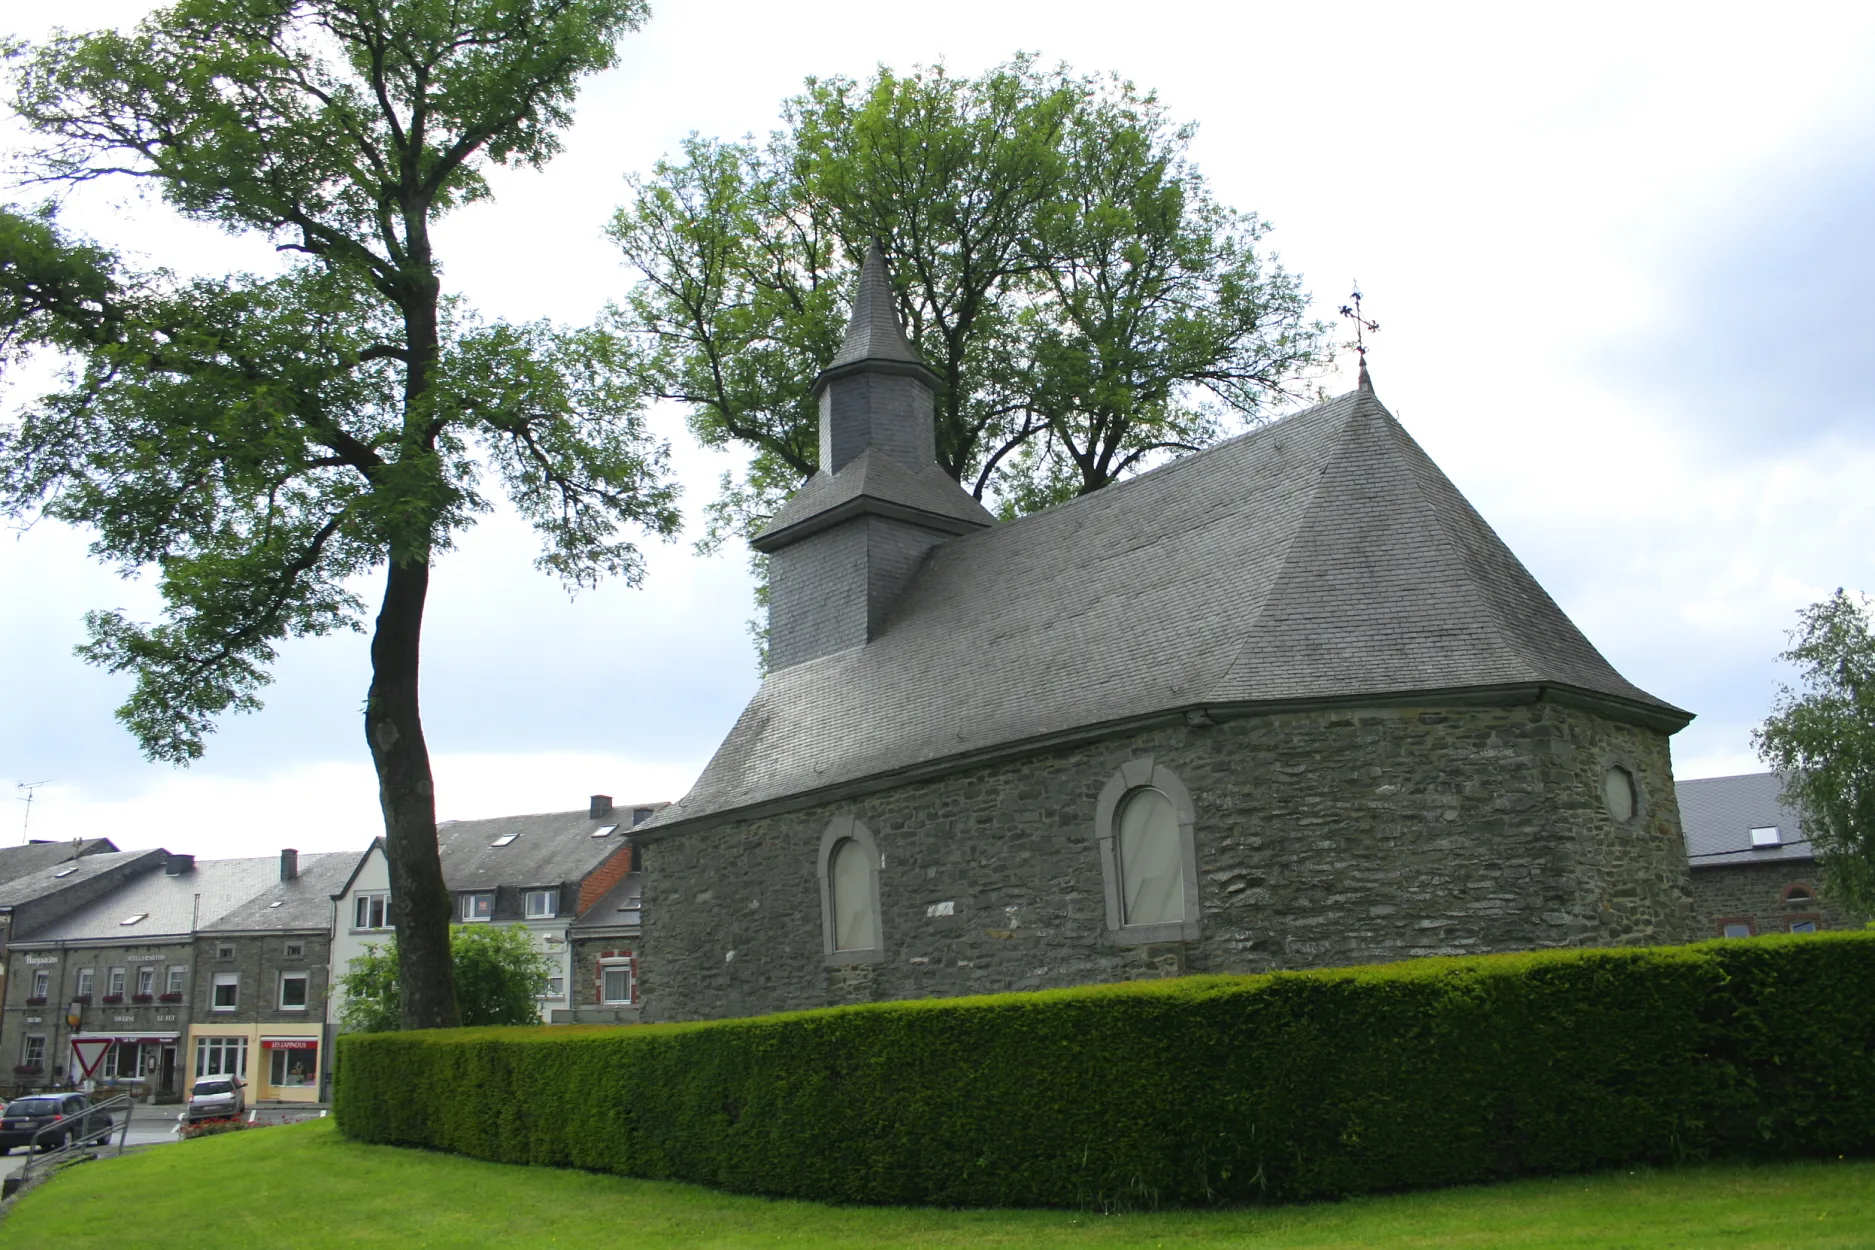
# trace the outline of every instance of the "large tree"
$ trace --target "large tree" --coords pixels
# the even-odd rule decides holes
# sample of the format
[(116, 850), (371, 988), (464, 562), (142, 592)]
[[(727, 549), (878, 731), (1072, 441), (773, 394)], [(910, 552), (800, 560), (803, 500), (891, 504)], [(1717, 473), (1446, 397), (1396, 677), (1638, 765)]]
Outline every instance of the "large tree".
[(182, 215), (270, 240), (287, 260), (284, 273), (191, 279), (134, 269), (107, 249), (70, 238), (50, 215), (8, 212), (0, 223), (0, 305), (8, 347), (62, 349), (76, 361), (69, 388), (42, 398), (0, 432), (0, 508), (15, 516), (38, 512), (93, 529), (99, 559), (159, 571), (165, 618), (154, 625), (94, 612), (86, 657), (137, 680), (119, 715), (153, 759), (195, 759), (220, 714), (254, 707), (280, 639), (363, 625), (356, 576), (382, 571), (363, 727), (380, 784), (405, 1026), (447, 1026), (458, 1020), (431, 776), (419, 705), (420, 637), (432, 560), (487, 504), (478, 479), (492, 474), (544, 539), (540, 565), (573, 585), (642, 571), (632, 531), (668, 534), (677, 524), (661, 446), (647, 434), (617, 341), (593, 330), (483, 322), (445, 288), (431, 230), (444, 212), (487, 196), (490, 165), (540, 166), (557, 151), (578, 80), (615, 62), (615, 42), (645, 18), (644, 0), (185, 0), (124, 33), (61, 34), (19, 55), (13, 107), (42, 142), (26, 159), (34, 178), (59, 185), (121, 175), (153, 186)]
[(1789, 649), (1779, 657), (1797, 668), (1802, 689), (1781, 688), (1772, 714), (1754, 734), (1754, 744), (1765, 763), (1783, 775), (1785, 800), (1797, 807), (1825, 878), (1825, 888), (1839, 905), (1864, 916), (1875, 917), (1875, 642), (1866, 605), (1839, 588), (1830, 598), (1803, 609)]
[(842, 306), (869, 241), (884, 248), (909, 336), (942, 380), (936, 407), (939, 462), (976, 496), (1011, 514), (1097, 489), (1168, 454), (1201, 446), (1258, 418), (1268, 402), (1291, 395), (1325, 355), (1323, 327), (1308, 320), (1301, 284), (1261, 250), (1265, 224), (1217, 204), (1188, 155), (1192, 127), (1173, 125), (1155, 98), (1113, 78), (1080, 77), (1020, 58), (971, 80), (951, 77), (941, 66), (901, 75), (882, 69), (868, 82), (815, 78), (783, 107), (785, 127), (764, 142), (690, 138), (678, 158), (659, 163), (614, 220), (613, 235), (641, 277), (621, 313), (625, 324), (652, 345), (657, 389), (688, 406), (693, 430), (706, 445), (741, 444), (754, 452), (747, 475), (725, 479), (713, 536), (748, 532), (816, 468), (816, 411), (808, 387), (839, 346)]

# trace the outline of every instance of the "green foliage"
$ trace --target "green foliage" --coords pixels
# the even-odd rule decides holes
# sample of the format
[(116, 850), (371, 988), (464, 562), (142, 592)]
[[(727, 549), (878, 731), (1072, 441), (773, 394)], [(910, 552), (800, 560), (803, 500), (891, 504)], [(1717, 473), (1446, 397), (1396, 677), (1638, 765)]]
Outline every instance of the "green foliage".
[[(464, 1026), (535, 1024), (539, 1018), (539, 996), (545, 989), (552, 966), (524, 925), (475, 924), (451, 927), (450, 946), (458, 1004)], [(397, 986), (398, 960), (395, 939), (383, 945), (367, 944), (364, 954), (352, 959), (340, 979), (341, 1001), (339, 1017), (345, 1029), (368, 1033), (393, 1031), (403, 1027)]]
[(1875, 1142), (1875, 935), (1831, 934), (1662, 948), (1547, 952), (1255, 977), (1197, 977), (1031, 994), (890, 1003), (701, 1024), (345, 1035), (336, 1111), (344, 1133), (365, 1141), (425, 1146), (490, 1159), (696, 1181), (732, 1190), (839, 1202), (1120, 1207), (1302, 1199), (1725, 1155), (1761, 1157), (1865, 1153)]
[(1803, 830), (1815, 849), (1828, 892), (1841, 907), (1875, 917), (1875, 634), (1871, 632), (1866, 600), (1859, 603), (1839, 588), (1831, 598), (1804, 609), (1790, 648), (1779, 657), (1798, 668), (1804, 692), (1781, 688), (1773, 713), (1752, 736), (1761, 758), (1785, 778), (1785, 798), (1801, 812)]
[(869, 82), (816, 78), (784, 105), (785, 128), (763, 143), (690, 137), (677, 160), (660, 162), (612, 224), (613, 236), (642, 277), (620, 317), (654, 347), (650, 359), (660, 392), (690, 406), (693, 431), (706, 445), (743, 444), (755, 453), (746, 477), (724, 479), (711, 539), (749, 532), (817, 467), (817, 409), (808, 387), (840, 345), (842, 312), (868, 241), (878, 240), (889, 260), (907, 333), (941, 378), (935, 421), (939, 462), (977, 496), (1019, 512), (1098, 488), (1174, 451), (1203, 445), (1257, 417), (1268, 400), (1287, 395), (1325, 355), (1322, 327), (1307, 322), (1300, 283), (1258, 249), (1267, 227), (1216, 203), (1187, 154), (1193, 128), (1171, 124), (1155, 97), (1121, 81), (1044, 69), (1026, 55), (973, 79), (952, 78), (941, 65), (901, 75), (882, 68)]

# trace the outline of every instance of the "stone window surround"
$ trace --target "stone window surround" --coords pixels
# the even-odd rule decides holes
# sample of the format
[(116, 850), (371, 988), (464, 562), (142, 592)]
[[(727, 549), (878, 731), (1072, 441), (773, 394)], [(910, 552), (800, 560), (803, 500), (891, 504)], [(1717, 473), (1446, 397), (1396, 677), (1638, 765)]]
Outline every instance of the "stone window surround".
[[(885, 957), (880, 885), (882, 859), (870, 830), (851, 814), (842, 814), (829, 821), (821, 839), (817, 861), (823, 936), (823, 964), (828, 967), (882, 963)], [(832, 889), (830, 873), (833, 853), (840, 843), (850, 839), (859, 845), (866, 855), (871, 893), (871, 904), (875, 927), (875, 944), (870, 949), (836, 950)]]
[[(1643, 774), (1637, 762), (1626, 750), (1616, 749), (1604, 753), (1592, 781), (1595, 807), (1619, 829), (1643, 829), (1651, 813), (1643, 781)], [(1605, 775), (1613, 768), (1619, 768), (1627, 773), (1634, 798), (1634, 812), (1626, 821), (1616, 821), (1608, 811), (1605, 796)]]
[[(636, 953), (633, 949), (601, 950), (595, 960), (594, 1003), (600, 1005), (636, 1005), (637, 999)], [(626, 971), (627, 998), (622, 1000), (608, 1000), (605, 994), (605, 975), (608, 970), (617, 970), (622, 968)]]
[[(1107, 942), (1125, 946), (1196, 940), (1201, 936), (1201, 907), (1195, 849), (1195, 808), (1187, 788), (1173, 772), (1147, 755), (1127, 761), (1108, 780), (1098, 796), (1095, 820), (1095, 835), (1104, 885)], [(1135, 790), (1146, 788), (1158, 789), (1172, 804), (1178, 819), (1186, 920), (1150, 925), (1123, 925), (1121, 888), (1115, 820), (1124, 799)]]

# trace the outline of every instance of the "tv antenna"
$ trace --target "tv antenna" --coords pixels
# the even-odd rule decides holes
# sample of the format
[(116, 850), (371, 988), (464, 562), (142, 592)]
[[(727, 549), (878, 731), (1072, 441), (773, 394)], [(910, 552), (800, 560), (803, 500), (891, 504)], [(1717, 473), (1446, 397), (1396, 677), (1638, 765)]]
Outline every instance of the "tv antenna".
[(28, 839), (30, 825), (30, 815), (36, 789), (51, 783), (48, 779), (29, 783), (22, 782), (16, 783), (16, 790), (23, 791), (24, 795), (19, 799), (25, 804), (25, 812), (22, 827), (22, 846), (26, 843)]

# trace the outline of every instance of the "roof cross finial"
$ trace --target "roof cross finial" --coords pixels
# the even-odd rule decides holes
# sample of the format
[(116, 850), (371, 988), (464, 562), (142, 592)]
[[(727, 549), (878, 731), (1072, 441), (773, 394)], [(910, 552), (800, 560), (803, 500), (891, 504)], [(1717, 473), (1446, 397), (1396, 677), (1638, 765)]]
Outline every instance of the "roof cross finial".
[(1355, 349), (1359, 358), (1358, 389), (1371, 392), (1373, 387), (1368, 373), (1365, 352), (1364, 334), (1378, 332), (1380, 328), (1376, 322), (1364, 318), (1362, 311), (1362, 294), (1356, 279), (1351, 296), (1352, 304), (1340, 306), (1339, 314), (1353, 320), (1356, 330), (1356, 340), (1351, 344), (1343, 344)]

